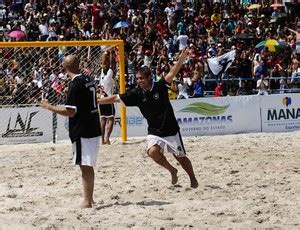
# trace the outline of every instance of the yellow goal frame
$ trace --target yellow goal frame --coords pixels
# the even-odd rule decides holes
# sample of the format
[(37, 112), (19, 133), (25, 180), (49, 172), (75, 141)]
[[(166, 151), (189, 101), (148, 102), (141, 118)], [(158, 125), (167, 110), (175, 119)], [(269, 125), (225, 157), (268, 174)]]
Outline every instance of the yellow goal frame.
[[(124, 40), (90, 40), (88, 41), (58, 41), (36, 42), (0, 42), (0, 49), (5, 48), (15, 48), (46, 47), (55, 47), (64, 46), (68, 47), (73, 46), (110, 46), (114, 46), (118, 47), (119, 53), (118, 55), (120, 71), (119, 70), (120, 76), (119, 75), (120, 83), (120, 93), (125, 93), (125, 74), (124, 51)], [(123, 145), (127, 140), (127, 133), (126, 114), (126, 110), (125, 106), (120, 103), (121, 128), (121, 140)]]

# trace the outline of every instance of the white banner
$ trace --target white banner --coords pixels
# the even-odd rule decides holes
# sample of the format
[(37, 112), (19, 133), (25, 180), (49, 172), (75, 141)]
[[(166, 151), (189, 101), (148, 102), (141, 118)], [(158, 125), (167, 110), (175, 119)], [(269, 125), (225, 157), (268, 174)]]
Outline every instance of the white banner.
[[(259, 96), (255, 95), (247, 96), (223, 97), (202, 98), (175, 100), (171, 101), (177, 120), (179, 124), (182, 136), (189, 136), (212, 135), (257, 132), (284, 132), (300, 130), (300, 94), (286, 94), (282, 95), (273, 95)], [(0, 115), (1, 120), (0, 127), (0, 144), (36, 143), (53, 141), (53, 117), (52, 113), (39, 107), (26, 107), (24, 108), (0, 108)], [(147, 136), (147, 122), (137, 107), (127, 107), (127, 137)], [(62, 140), (69, 139), (68, 132), (65, 127), (65, 117), (57, 115), (57, 141)], [(115, 104), (116, 114), (115, 125), (111, 137), (120, 137), (121, 133), (119, 109), (120, 104)]]
[(0, 111), (1, 122), (0, 125), (0, 144), (9, 144), (32, 143), (48, 142), (52, 141), (52, 113), (38, 107), (26, 107), (22, 108), (1, 108)]
[(205, 135), (226, 134), (243, 133), (256, 132), (260, 132), (261, 128), (260, 124), (259, 103), (259, 97), (255, 95), (254, 96), (224, 97), (218, 97), (195, 99), (178, 100), (172, 101), (172, 103), (176, 117), (180, 127), (182, 136), (192, 136)]
[(69, 139), (69, 133), (67, 129), (68, 125), (67, 120), (70, 118), (61, 115), (57, 115), (57, 130), (56, 132), (57, 136), (57, 140), (64, 140)]
[[(261, 132), (259, 108), (259, 97), (255, 95), (253, 96), (224, 97), (187, 99), (177, 100), (172, 100), (171, 103), (173, 107), (175, 115), (179, 124), (182, 136), (210, 135), (219, 134), (226, 134), (252, 132)], [(137, 107), (127, 107), (127, 129), (128, 137), (133, 136), (147, 136), (147, 121), (145, 120)], [(115, 119), (118, 121), (114, 127), (112, 136), (120, 136), (120, 127), (119, 116)]]
[[(126, 107), (126, 115), (127, 131), (127, 135), (128, 137), (141, 136), (146, 136), (147, 134), (147, 129), (148, 125), (146, 120), (141, 113), (138, 107)], [(113, 130), (111, 137), (120, 137), (121, 135), (121, 131), (120, 112), (120, 104), (115, 104), (116, 112), (115, 124)]]
[(261, 96), (260, 105), (261, 103), (262, 132), (288, 132), (293, 131), (300, 130), (300, 94), (283, 94), (279, 95), (271, 95)]

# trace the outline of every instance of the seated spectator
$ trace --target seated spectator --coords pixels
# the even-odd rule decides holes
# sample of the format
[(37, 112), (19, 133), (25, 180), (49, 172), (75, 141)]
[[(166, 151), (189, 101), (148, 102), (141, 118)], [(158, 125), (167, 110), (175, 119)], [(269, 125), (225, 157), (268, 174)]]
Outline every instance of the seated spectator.
[(268, 95), (268, 91), (269, 83), (267, 79), (266, 80), (263, 74), (261, 74), (260, 79), (257, 80), (256, 88), (258, 91), (258, 95)]
[(240, 81), (240, 84), (238, 89), (236, 93), (237, 96), (244, 95), (248, 95), (248, 94), (247, 90), (245, 86), (245, 82), (244, 81)]

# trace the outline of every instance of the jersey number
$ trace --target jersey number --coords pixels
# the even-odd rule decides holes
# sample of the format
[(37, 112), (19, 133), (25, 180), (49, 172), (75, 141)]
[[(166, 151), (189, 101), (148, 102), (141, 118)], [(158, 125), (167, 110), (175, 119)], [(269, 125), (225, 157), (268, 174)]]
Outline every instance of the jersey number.
[(96, 91), (95, 87), (91, 87), (89, 88), (93, 95), (92, 94), (93, 101), (94, 109), (97, 109), (96, 96)]

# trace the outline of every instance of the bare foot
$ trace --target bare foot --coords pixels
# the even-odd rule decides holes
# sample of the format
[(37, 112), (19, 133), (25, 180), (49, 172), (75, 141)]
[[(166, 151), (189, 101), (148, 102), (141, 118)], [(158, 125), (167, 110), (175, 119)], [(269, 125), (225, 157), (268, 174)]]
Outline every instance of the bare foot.
[(106, 141), (102, 141), (102, 145), (103, 145), (107, 144)]
[(197, 179), (196, 178), (192, 178), (191, 181), (191, 188), (197, 188), (199, 184), (198, 183)]
[(109, 140), (107, 140), (106, 143), (108, 145), (110, 145), (111, 144)]
[(84, 209), (85, 208), (92, 208), (92, 204), (88, 202), (83, 202), (80, 206), (80, 208)]
[(177, 177), (178, 170), (176, 169), (175, 168), (173, 172), (171, 172), (171, 176), (172, 178), (171, 182), (174, 186), (178, 181), (178, 175)]

